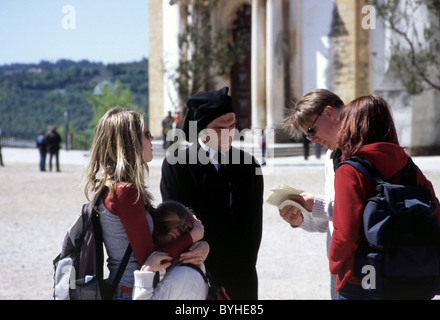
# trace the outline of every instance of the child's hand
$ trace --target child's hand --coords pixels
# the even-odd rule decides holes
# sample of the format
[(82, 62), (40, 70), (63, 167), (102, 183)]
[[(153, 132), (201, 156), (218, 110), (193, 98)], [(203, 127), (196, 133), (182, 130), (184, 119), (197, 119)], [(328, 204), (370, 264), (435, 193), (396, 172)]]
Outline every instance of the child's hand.
[(142, 266), (140, 270), (143, 271), (148, 271), (155, 272), (168, 267), (171, 265), (172, 258), (167, 254), (163, 252), (153, 251)]
[(190, 234), (193, 240), (193, 244), (194, 243), (204, 238), (204, 227), (202, 223), (199, 219), (198, 220), (194, 214), (194, 221), (192, 229), (190, 232)]

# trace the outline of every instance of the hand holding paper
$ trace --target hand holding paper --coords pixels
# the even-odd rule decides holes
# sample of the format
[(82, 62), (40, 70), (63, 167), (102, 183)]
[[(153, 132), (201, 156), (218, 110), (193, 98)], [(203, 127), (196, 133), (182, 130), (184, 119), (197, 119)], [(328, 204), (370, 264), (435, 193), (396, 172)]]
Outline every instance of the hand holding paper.
[(296, 189), (284, 184), (278, 184), (272, 189), (272, 193), (266, 201), (267, 203), (278, 207), (280, 210), (287, 206), (293, 206), (299, 209), (303, 212), (310, 213), (309, 211), (304, 208), (301, 204), (289, 198), (289, 196), (294, 195), (300, 195), (305, 191), (298, 189)]

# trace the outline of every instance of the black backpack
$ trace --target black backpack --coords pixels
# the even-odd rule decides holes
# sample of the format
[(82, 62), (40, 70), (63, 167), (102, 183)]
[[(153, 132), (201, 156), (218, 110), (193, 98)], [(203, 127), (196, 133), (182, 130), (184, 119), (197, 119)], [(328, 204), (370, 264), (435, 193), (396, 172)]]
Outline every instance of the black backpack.
[[(132, 251), (131, 246), (129, 245), (120, 266), (116, 277), (112, 284), (108, 284), (103, 277), (103, 272), (104, 258), (102, 232), (99, 220), (99, 213), (96, 211), (92, 202), (83, 205), (80, 215), (68, 230), (63, 242), (61, 253), (53, 260), (54, 274), (54, 299), (59, 300), (91, 300), (112, 299), (114, 293), (127, 264)], [(101, 198), (101, 194), (96, 197), (96, 206), (98, 205)]]
[(363, 288), (374, 291), (385, 299), (431, 299), (439, 293), (440, 275), (440, 225), (434, 214), (438, 201), (434, 201), (430, 192), (426, 188), (417, 185), (417, 170), (411, 158), (401, 172), (402, 177), (401, 184), (392, 184), (384, 181), (375, 167), (367, 160), (357, 157), (353, 157), (340, 163), (338, 167), (345, 164), (350, 164), (365, 175), (376, 187), (378, 194), (368, 200), (363, 212), (363, 237), (359, 248), (356, 253), (355, 266), (356, 275), (361, 279)]

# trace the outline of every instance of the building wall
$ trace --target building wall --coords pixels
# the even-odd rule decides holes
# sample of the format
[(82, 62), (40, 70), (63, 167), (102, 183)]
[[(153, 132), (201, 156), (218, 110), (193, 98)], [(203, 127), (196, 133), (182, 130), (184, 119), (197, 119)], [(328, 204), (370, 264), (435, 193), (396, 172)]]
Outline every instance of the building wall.
[(149, 66), (148, 70), (149, 82), (149, 129), (155, 137), (162, 137), (162, 133), (161, 122), (163, 117), (164, 91), (163, 55), (162, 16), (162, 0), (149, 0), (149, 27), (150, 33), (149, 37), (150, 45)]
[[(371, 28), (365, 26), (364, 21), (366, 15), (372, 13), (363, 11), (369, 6), (366, 0), (218, 0), (217, 12), (213, 16), (213, 28), (217, 29), (229, 25), (233, 20), (235, 11), (244, 3), (252, 5), (252, 60), (251, 64), (252, 82), (252, 128), (257, 129), (271, 128), (277, 130), (281, 127), (286, 106), (290, 99), (298, 100), (304, 93), (319, 87), (334, 91), (347, 103), (359, 96), (374, 92), (383, 95), (391, 105), (403, 144), (412, 150), (432, 150), (432, 146), (438, 149), (439, 139), (433, 138), (427, 139), (423, 136), (438, 137), (440, 130), (434, 121), (438, 121), (440, 114), (438, 106), (439, 94), (435, 92), (416, 97), (406, 95), (393, 78), (387, 78), (387, 50), (390, 40), (390, 33), (380, 19), (375, 20)], [(149, 69), (150, 83), (150, 127), (155, 135), (160, 131), (160, 121), (170, 107), (170, 94), (164, 70), (164, 57), (169, 57), (172, 50), (176, 51), (177, 46), (169, 45), (179, 28), (169, 22), (175, 20), (167, 8), (169, 1), (150, 0), (150, 45), (151, 49)], [(230, 80), (228, 76), (216, 79), (216, 87), (230, 86)], [(173, 28), (174, 35), (170, 37), (171, 32), (163, 28)], [(429, 103), (426, 107), (421, 101)], [(428, 109), (432, 116), (427, 116)]]
[(342, 99), (347, 104), (356, 97), (370, 93), (369, 80), (369, 30), (362, 29), (362, 7), (366, 4), (365, 0), (335, 0), (335, 5), (333, 13), (333, 19), (330, 34), (332, 39), (333, 51), (333, 74), (334, 78), (333, 89)]

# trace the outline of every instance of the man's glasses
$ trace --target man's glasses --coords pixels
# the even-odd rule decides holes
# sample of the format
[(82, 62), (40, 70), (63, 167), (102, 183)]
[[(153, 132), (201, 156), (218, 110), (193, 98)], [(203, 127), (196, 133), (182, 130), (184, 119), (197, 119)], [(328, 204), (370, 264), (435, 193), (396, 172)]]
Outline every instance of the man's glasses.
[(151, 141), (153, 138), (152, 133), (151, 135), (151, 131), (147, 130), (145, 132), (145, 137), (149, 140)]
[(318, 119), (324, 110), (323, 108), (316, 117), (313, 122), (311, 127), (309, 127), (307, 131), (306, 136), (309, 141), (311, 141), (316, 132), (315, 133), (314, 126), (315, 124)]

